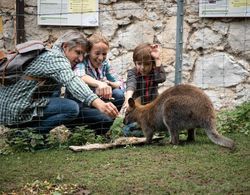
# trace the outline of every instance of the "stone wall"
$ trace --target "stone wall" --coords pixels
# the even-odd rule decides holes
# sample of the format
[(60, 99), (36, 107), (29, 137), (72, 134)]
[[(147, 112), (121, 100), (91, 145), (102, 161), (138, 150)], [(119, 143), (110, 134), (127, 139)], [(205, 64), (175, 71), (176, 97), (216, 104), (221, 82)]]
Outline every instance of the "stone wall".
[[(191, 83), (204, 89), (206, 93), (210, 96), (217, 109), (236, 105), (250, 100), (250, 33), (250, 18), (200, 18), (198, 15), (198, 0), (187, 0), (185, 3), (183, 47), (183, 69), (182, 74), (183, 76), (182, 83)], [(114, 68), (121, 76), (125, 81), (126, 77), (126, 70), (133, 66), (132, 59), (132, 52), (136, 45), (142, 42), (146, 42), (157, 43), (161, 45), (162, 58), (167, 74), (167, 81), (159, 88), (160, 92), (166, 88), (174, 85), (174, 80), (175, 70), (174, 65), (175, 61), (176, 27), (177, 4), (175, 0), (99, 0), (100, 14), (100, 23), (99, 27), (91, 28), (87, 27), (37, 26), (37, 0), (25, 0), (25, 31), (27, 40), (36, 39), (43, 40), (49, 44), (56, 40), (56, 38), (67, 30), (75, 28), (85, 33), (86, 36), (90, 36), (93, 32), (98, 31), (102, 32), (110, 41), (111, 46), (110, 51), (109, 58)], [(14, 48), (15, 42), (15, 0), (0, 0), (0, 10), (3, 20), (3, 33), (0, 33), (0, 49), (10, 50)]]

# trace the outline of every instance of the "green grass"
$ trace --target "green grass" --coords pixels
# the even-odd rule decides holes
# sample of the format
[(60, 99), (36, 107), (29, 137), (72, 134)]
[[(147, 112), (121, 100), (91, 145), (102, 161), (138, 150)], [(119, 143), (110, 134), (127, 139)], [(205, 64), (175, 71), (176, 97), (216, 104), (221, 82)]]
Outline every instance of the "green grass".
[[(21, 152), (17, 150), (8, 150), (0, 134), (0, 193), (5, 194), (50, 194), (54, 195), (63, 194), (90, 194), (128, 194), (225, 194), (250, 194), (250, 138), (249, 134), (250, 130), (250, 102), (246, 102), (232, 110), (221, 111), (217, 116), (218, 118), (217, 122), (218, 131), (231, 138), (236, 142), (236, 149), (232, 151), (214, 144), (202, 133), (198, 133), (196, 142), (179, 146), (165, 145), (156, 143), (151, 145), (137, 146), (131, 146), (102, 151), (87, 151), (75, 153), (66, 148), (65, 145), (56, 145), (60, 149), (38, 150), (25, 139), (26, 137), (31, 138), (39, 144), (41, 139), (36, 137), (28, 131), (26, 136), (13, 141), (18, 147), (29, 146), (29, 150), (35, 152)], [(87, 134), (83, 129), (79, 129), (78, 134), (75, 134), (73, 141), (93, 140), (91, 134)], [(122, 119), (117, 119), (112, 128), (112, 139), (120, 136)], [(180, 134), (182, 139), (187, 136)], [(102, 141), (98, 139), (94, 141)]]
[(238, 133), (226, 135), (236, 141), (237, 148), (234, 152), (214, 144), (204, 135), (197, 135), (197, 139), (195, 143), (178, 146), (153, 144), (153, 145), (119, 148), (102, 151), (87, 151), (75, 153), (67, 149), (55, 150), (44, 150), (33, 152), (20, 152), (12, 154), (0, 155), (0, 192), (9, 192), (13, 191), (17, 192), (28, 183), (32, 183), (37, 180), (42, 181), (48, 181), (53, 184), (57, 185), (64, 184), (79, 184), (84, 186), (93, 194), (200, 194), (250, 194), (250, 153), (249, 136)]

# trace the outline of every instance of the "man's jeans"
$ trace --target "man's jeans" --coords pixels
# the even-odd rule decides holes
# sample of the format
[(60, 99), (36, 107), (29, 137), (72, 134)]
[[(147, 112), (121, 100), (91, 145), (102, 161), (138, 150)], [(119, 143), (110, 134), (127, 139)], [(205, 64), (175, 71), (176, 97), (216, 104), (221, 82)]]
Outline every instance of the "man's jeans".
[[(113, 123), (114, 119), (111, 118), (97, 109), (86, 105), (75, 99), (60, 98), (55, 96), (50, 99), (49, 103), (43, 110), (43, 117), (34, 117), (32, 121), (22, 124), (15, 126), (16, 127), (23, 128), (28, 127), (35, 128), (38, 132), (43, 133), (48, 133), (52, 129), (63, 124), (70, 128), (78, 126), (88, 125), (90, 129), (94, 129), (96, 134), (105, 134), (110, 128)], [(113, 102), (119, 111), (120, 110), (124, 101), (124, 94), (122, 90), (118, 89), (114, 89), (112, 95), (115, 100)]]
[(29, 127), (34, 128), (40, 133), (47, 133), (52, 129), (63, 124), (67, 124), (71, 121), (75, 120), (79, 114), (79, 105), (74, 101), (69, 99), (63, 98), (50, 98), (49, 104), (43, 109), (43, 116), (41, 117), (35, 117), (29, 122), (14, 126), (16, 127), (14, 128), (22, 128)]

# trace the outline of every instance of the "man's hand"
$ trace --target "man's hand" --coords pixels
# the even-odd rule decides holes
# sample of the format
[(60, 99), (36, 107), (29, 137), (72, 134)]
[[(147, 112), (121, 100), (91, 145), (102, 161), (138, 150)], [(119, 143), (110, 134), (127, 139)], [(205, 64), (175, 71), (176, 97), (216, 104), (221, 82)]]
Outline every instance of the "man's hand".
[(92, 107), (93, 106), (99, 110), (100, 111), (106, 114), (112, 118), (113, 118), (117, 117), (119, 113), (117, 109), (113, 103), (109, 102), (106, 103), (99, 98), (95, 99), (92, 103)]

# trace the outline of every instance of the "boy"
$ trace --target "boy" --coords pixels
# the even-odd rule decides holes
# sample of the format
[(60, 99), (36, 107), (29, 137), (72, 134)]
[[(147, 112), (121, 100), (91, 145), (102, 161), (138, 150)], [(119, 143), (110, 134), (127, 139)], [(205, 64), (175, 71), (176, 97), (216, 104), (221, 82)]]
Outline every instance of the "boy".
[[(133, 55), (133, 60), (135, 67), (129, 70), (128, 70), (126, 87), (125, 100), (123, 107), (124, 112), (128, 106), (128, 99), (132, 97), (132, 98), (136, 99), (137, 97), (141, 97), (141, 103), (144, 105), (153, 101), (158, 95), (158, 87), (159, 83), (163, 83), (166, 79), (166, 73), (161, 62), (159, 48), (159, 46), (155, 44), (143, 43), (135, 48)], [(133, 123), (124, 127), (123, 131), (126, 136), (133, 135), (135, 136), (142, 135), (142, 132), (132, 131), (132, 129), (138, 129), (137, 124)]]

